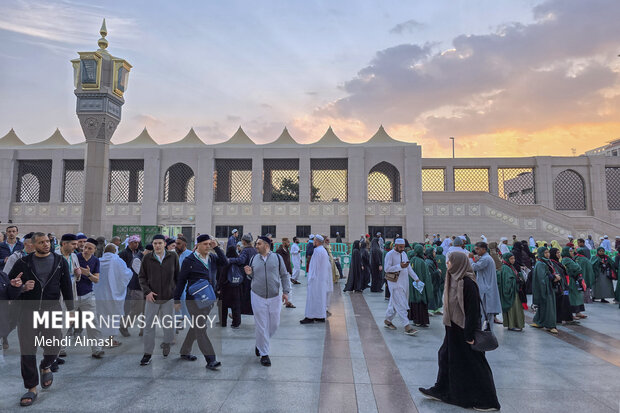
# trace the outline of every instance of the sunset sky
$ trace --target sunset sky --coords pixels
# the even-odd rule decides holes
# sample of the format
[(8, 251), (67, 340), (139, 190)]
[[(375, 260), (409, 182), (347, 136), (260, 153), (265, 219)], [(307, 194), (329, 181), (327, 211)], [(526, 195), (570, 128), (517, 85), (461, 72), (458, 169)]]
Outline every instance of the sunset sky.
[(29, 144), (49, 137), (57, 127), (72, 144), (84, 140), (75, 112), (71, 61), (79, 51), (96, 51), (102, 17), (106, 17), (110, 54), (127, 59), (132, 64), (122, 121), (112, 140), (118, 144), (135, 138), (145, 126), (159, 144), (180, 140), (192, 126), (200, 138), (209, 143), (225, 141), (241, 126), (254, 141), (264, 143), (275, 140), (285, 126), (298, 142), (309, 143), (318, 140), (330, 125), (342, 140), (359, 143), (370, 138), (381, 124), (394, 139), (420, 143), (425, 157), (451, 157), (450, 135), (456, 137), (456, 156), (517, 156), (578, 154), (620, 137), (620, 0), (555, 0), (301, 1), (107, 1), (103, 2), (3, 0), (0, 18), (0, 137), (13, 127), (20, 138)]

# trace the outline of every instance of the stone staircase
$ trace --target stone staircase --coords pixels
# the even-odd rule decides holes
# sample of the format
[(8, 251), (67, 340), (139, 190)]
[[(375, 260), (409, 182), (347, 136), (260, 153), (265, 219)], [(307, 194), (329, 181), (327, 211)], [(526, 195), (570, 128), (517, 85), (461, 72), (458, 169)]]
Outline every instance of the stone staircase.
[(467, 233), (473, 242), (478, 240), (479, 234), (484, 234), (491, 241), (503, 236), (510, 238), (514, 234), (520, 239), (526, 239), (532, 234), (536, 239), (551, 240), (556, 239), (562, 243), (569, 234), (576, 238), (586, 237), (590, 233), (597, 243), (600, 236), (608, 235), (613, 242), (616, 235), (620, 235), (620, 226), (602, 220), (592, 216), (574, 216), (539, 205), (518, 205), (486, 192), (423, 192), (424, 216), (424, 233), (433, 233), (448, 234)]

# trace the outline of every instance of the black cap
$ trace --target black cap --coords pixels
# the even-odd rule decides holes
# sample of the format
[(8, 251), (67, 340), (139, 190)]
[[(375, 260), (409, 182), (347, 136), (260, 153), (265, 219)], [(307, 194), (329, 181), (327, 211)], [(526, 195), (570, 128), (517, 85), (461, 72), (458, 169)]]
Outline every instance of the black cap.
[(61, 242), (64, 241), (72, 241), (77, 240), (77, 236), (74, 234), (63, 234), (61, 238)]
[(207, 234), (202, 234), (197, 237), (197, 243), (199, 243), (203, 242), (207, 240), (209, 240), (212, 238)]

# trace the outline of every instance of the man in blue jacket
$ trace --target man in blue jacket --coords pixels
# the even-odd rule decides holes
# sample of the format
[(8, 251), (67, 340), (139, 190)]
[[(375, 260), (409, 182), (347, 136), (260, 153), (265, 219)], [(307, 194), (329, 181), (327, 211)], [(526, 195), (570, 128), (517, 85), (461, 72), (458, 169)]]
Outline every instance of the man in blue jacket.
[(14, 225), (11, 225), (6, 228), (6, 240), (0, 244), (0, 270), (2, 270), (7, 260), (10, 255), (17, 251), (23, 250), (24, 246), (22, 242), (17, 238), (18, 231), (18, 227)]
[[(197, 238), (196, 251), (185, 258), (178, 277), (174, 294), (175, 308), (178, 312), (181, 307), (180, 301), (183, 290), (195, 283), (207, 279), (215, 291), (217, 291), (217, 276), (218, 268), (227, 264), (227, 258), (215, 240), (211, 239), (209, 235), (203, 234)], [(212, 370), (217, 370), (222, 364), (216, 360), (215, 352), (207, 334), (208, 323), (202, 322), (193, 322), (180, 349), (181, 358), (188, 361), (195, 361), (196, 357), (191, 352), (194, 341), (198, 341), (199, 347), (204, 356), (207, 363), (206, 368)], [(191, 316), (196, 320), (200, 315), (204, 321), (213, 306), (200, 308), (193, 297), (187, 290), (186, 299), (186, 305)]]
[(237, 229), (233, 229), (232, 231), (232, 235), (228, 238), (227, 246), (227, 250), (230, 246), (236, 247), (237, 243), (238, 231)]

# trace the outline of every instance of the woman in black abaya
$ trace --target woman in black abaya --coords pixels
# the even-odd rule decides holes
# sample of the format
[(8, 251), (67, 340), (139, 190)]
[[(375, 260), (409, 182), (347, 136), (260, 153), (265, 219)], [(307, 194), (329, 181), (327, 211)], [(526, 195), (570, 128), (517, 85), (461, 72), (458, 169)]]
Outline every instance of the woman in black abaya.
[(478, 410), (500, 410), (500, 405), (497, 398), (492, 372), (483, 352), (474, 351), (471, 346), (474, 342), (474, 331), (480, 327), (480, 302), (478, 288), (473, 270), (465, 254), (452, 254), (449, 259), (444, 291), (444, 310), (443, 321), (446, 333), (443, 343), (438, 353), (439, 370), (436, 384), (428, 389), (419, 388), (420, 392), (430, 398), (466, 408), (474, 408)]
[(344, 290), (345, 292), (349, 291), (353, 291), (362, 292), (363, 286), (361, 263), (360, 241), (356, 240), (353, 244), (351, 255), (349, 271), (346, 284)]
[(371, 274), (370, 269), (370, 254), (367, 247), (367, 243), (365, 241), (361, 241), (360, 244), (361, 263), (362, 285), (362, 290), (370, 287)]
[(382, 292), (381, 286), (383, 281), (382, 277), (383, 259), (383, 254), (381, 248), (379, 244), (379, 239), (375, 237), (371, 240), (370, 257), (371, 285), (371, 292)]

